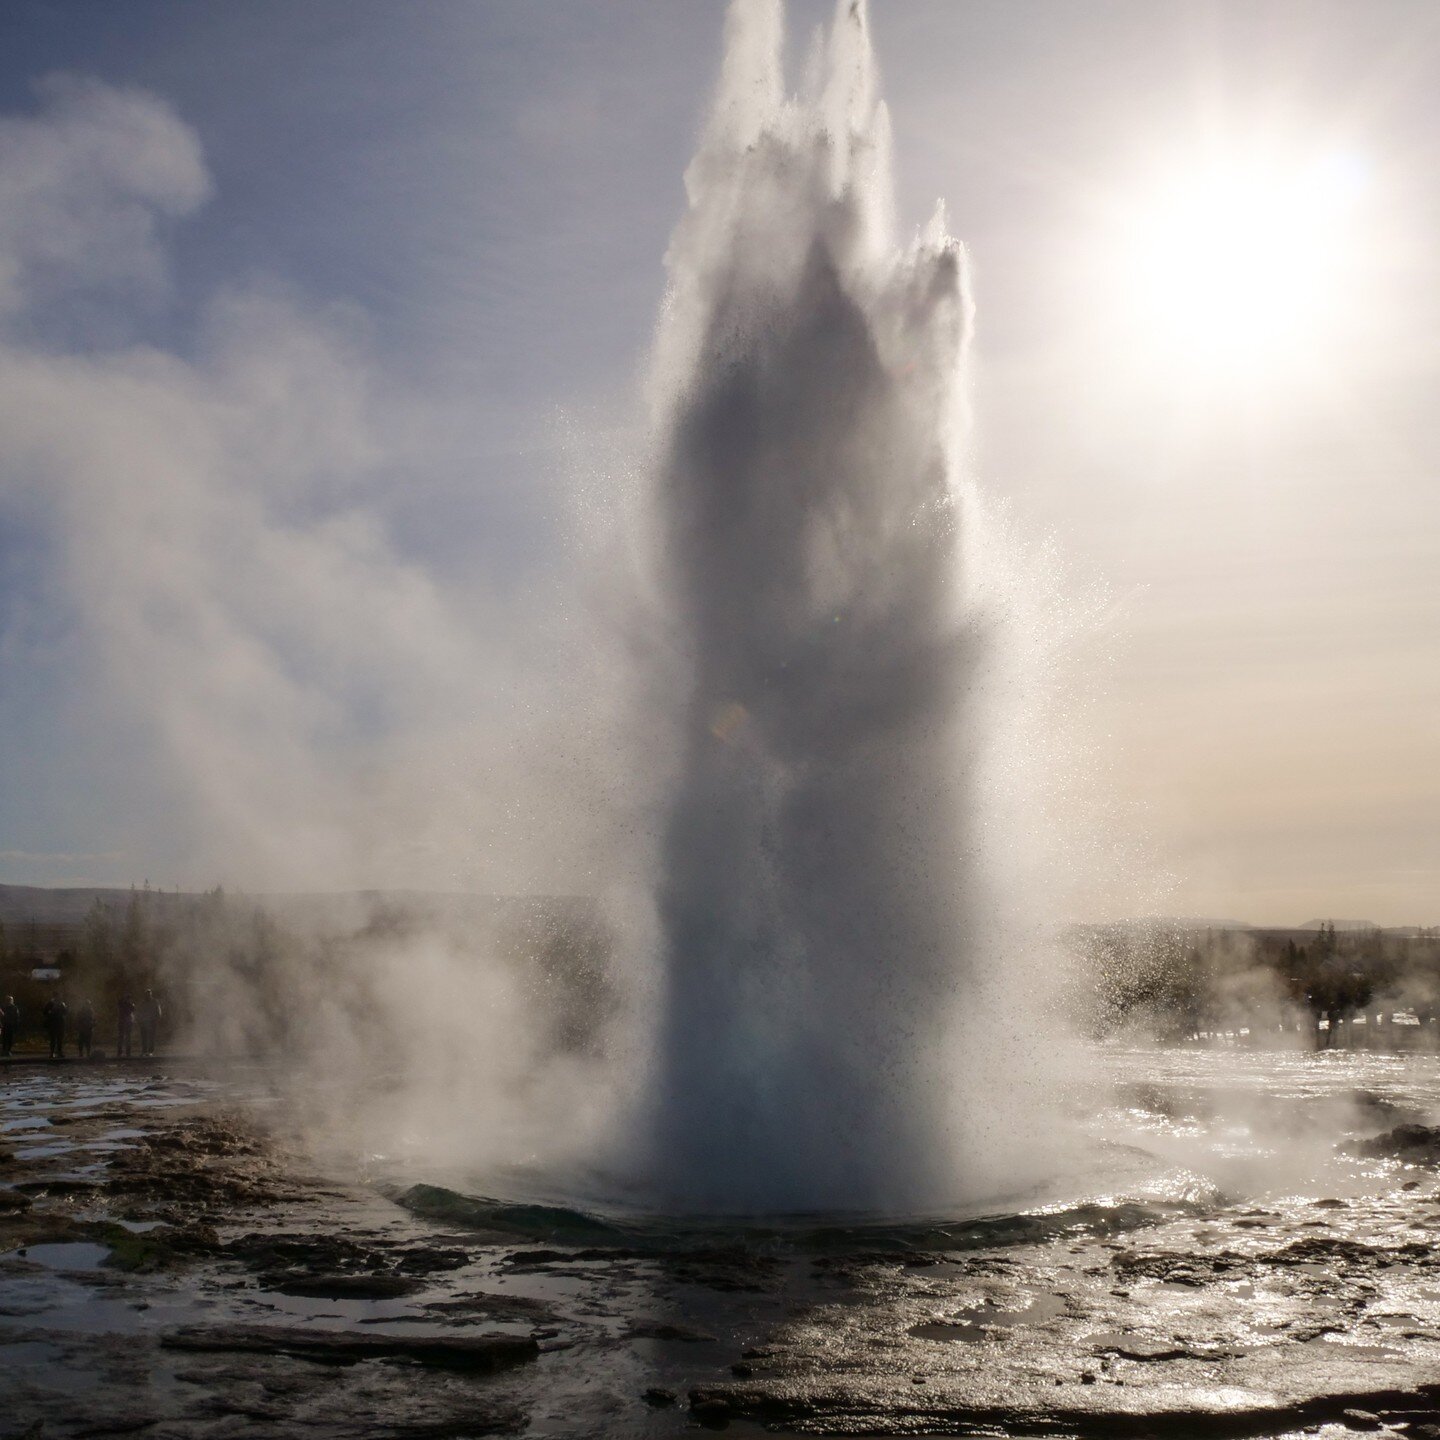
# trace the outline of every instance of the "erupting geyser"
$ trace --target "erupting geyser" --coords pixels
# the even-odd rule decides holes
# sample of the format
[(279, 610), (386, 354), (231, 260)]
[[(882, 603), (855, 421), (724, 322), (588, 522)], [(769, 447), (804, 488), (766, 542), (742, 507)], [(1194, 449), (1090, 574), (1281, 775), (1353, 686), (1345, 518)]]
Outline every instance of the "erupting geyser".
[(1004, 796), (1014, 791), (994, 739), (1004, 725), (1003, 636), (973, 568), (978, 514), (960, 475), (963, 363), (970, 318), (963, 253), (939, 214), (911, 245), (893, 238), (887, 131), (861, 0), (847, 0), (816, 48), (798, 99), (783, 88), (780, 0), (736, 0), (728, 16), (725, 59), (713, 113), (686, 179), (689, 205), (667, 256), (672, 288), (656, 343), (655, 549), (672, 641), (665, 683), (683, 711), (658, 845), (656, 891), (666, 987), (658, 1063), (655, 1167), (671, 1200), (707, 1210), (924, 1208), (950, 1205), (1024, 1176), (1010, 1154), (1034, 1140), (1035, 1018), (1022, 1012), (1032, 987), (1003, 973), (1014, 957), (1019, 900), (1004, 895)]

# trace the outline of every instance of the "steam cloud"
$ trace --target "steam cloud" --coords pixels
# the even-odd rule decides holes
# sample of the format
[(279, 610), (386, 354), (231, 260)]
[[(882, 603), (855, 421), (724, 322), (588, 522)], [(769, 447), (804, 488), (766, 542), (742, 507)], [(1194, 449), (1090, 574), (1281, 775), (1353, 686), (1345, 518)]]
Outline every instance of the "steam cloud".
[[(595, 650), (577, 626), (558, 632), (554, 615), (576, 607), (542, 575), (504, 609), (446, 581), (395, 544), (375, 495), (385, 476), (426, 469), (422, 402), (394, 383), (371, 352), (364, 317), (344, 307), (320, 307), (264, 278), (220, 289), (203, 303), (194, 339), (168, 349), (135, 334), (170, 332), (167, 228), (202, 206), (211, 187), (196, 134), (157, 97), (68, 76), (42, 84), (36, 114), (0, 121), (0, 508), (27, 566), (13, 577), (3, 635), (7, 668), (37, 676), (64, 669), (46, 697), (78, 758), (115, 788), (81, 799), (133, 853), (183, 856), (185, 881), (264, 891), (458, 890), (505, 894), (603, 892), (616, 866), (597, 862), (626, 811), (601, 805), (614, 762), (602, 743), (574, 758), (604, 717), (615, 683), (585, 658)], [(564, 1144), (578, 1130), (594, 1144), (606, 1083), (596, 1059), (556, 1039), (544, 925), (520, 941), (504, 915), (415, 910), (402, 924), (388, 901), (359, 898), (267, 916), (248, 903), (204, 907), (171, 943), (155, 942), (173, 1013), (194, 1019), (182, 1044), (226, 1055), (293, 1039), (316, 1063), (301, 1093), (314, 1120), (384, 1151), (407, 1135), (435, 1156), (475, 1163)]]

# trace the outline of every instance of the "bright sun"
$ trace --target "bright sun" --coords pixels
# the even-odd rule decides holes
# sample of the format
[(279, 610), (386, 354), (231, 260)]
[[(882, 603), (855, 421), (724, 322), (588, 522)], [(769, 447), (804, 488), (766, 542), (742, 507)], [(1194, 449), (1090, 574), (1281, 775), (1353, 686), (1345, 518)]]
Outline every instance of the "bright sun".
[(1157, 184), (1142, 201), (1125, 206), (1112, 239), (1112, 258), (1118, 262), (1118, 300), (1135, 339), (1170, 362), (1210, 373), (1276, 374), (1291, 363), (1300, 364), (1333, 334), (1359, 254), (1358, 240), (1368, 169), (1358, 155), (1336, 151), (1296, 161), (1259, 156), (1211, 162)]

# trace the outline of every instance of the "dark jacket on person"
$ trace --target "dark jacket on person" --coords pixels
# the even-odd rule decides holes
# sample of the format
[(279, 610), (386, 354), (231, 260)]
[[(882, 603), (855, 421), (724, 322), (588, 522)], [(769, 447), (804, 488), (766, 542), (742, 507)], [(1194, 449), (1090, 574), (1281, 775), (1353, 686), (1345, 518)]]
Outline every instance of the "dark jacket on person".
[(68, 1005), (58, 997), (52, 996), (45, 1004), (42, 1009), (52, 1058), (63, 1058), (66, 1017), (68, 1013)]

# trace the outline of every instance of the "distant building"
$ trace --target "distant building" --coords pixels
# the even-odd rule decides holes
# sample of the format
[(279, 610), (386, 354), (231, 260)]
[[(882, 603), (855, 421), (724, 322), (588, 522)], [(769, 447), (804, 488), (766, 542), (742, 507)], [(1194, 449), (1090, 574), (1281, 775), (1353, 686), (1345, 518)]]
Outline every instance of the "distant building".
[(59, 968), (51, 966), (41, 966), (31, 969), (30, 976), (31, 981), (48, 982), (53, 982), (61, 979), (62, 973)]

